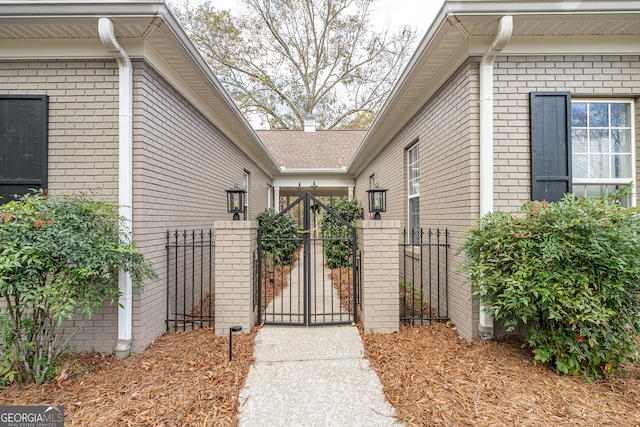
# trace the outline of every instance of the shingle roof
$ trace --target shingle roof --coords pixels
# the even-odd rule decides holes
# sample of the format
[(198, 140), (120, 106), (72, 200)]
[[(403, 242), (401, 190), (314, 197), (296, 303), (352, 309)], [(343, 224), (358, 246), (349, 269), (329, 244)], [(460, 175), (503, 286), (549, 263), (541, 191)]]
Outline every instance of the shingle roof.
[(287, 169), (340, 169), (347, 166), (358, 146), (366, 134), (367, 130), (319, 130), (315, 132), (305, 132), (301, 130), (257, 130), (256, 132), (264, 144), (271, 153), (279, 165)]

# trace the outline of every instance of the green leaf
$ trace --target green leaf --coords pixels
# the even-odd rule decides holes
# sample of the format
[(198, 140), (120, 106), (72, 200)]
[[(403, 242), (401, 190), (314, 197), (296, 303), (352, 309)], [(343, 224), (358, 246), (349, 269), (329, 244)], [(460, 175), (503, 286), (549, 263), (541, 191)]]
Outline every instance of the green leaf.
[(473, 298), (477, 303), (492, 307), (492, 314), (510, 330), (520, 323), (530, 335), (527, 344), (533, 348), (536, 361), (555, 364), (558, 371), (568, 374), (580, 373), (590, 378), (615, 373), (621, 363), (640, 359), (637, 338), (640, 334), (640, 220), (638, 208), (624, 208), (616, 201), (629, 192), (628, 187), (619, 193), (602, 198), (584, 197), (569, 194), (558, 203), (526, 202), (519, 211), (509, 213), (501, 212), (488, 214), (481, 219), (477, 227), (468, 231), (460, 251), (465, 253), (464, 262), (456, 269), (467, 274), (473, 286)]
[(141, 289), (143, 279), (157, 277), (151, 266), (136, 250), (134, 243), (124, 239), (121, 230), (128, 225), (118, 214), (118, 206), (98, 201), (90, 195), (66, 196), (50, 196), (41, 192), (33, 195), (27, 195), (0, 207), (0, 241), (2, 248), (0, 255), (0, 297), (13, 303), (1, 318), (0, 329), (3, 343), (10, 343), (0, 348), (0, 362), (9, 360), (10, 354), (16, 355), (15, 372), (0, 373), (0, 381), (43, 381), (63, 349), (58, 347), (68, 321), (77, 313), (89, 318), (108, 300), (117, 300), (119, 293), (117, 285), (117, 270), (123, 270), (131, 273), (136, 289)]

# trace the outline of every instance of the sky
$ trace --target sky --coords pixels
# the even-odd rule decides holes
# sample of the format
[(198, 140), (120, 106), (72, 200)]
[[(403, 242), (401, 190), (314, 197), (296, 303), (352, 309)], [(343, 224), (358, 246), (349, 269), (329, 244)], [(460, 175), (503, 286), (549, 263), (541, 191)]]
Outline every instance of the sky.
[[(439, 12), (444, 0), (378, 0), (373, 4), (376, 10), (371, 18), (375, 25), (382, 29), (388, 21), (391, 29), (398, 28), (408, 25), (418, 29), (419, 39), (425, 33), (435, 16)], [(197, 0), (200, 1), (210, 1), (218, 9), (230, 9), (232, 10), (240, 4), (240, 0)]]

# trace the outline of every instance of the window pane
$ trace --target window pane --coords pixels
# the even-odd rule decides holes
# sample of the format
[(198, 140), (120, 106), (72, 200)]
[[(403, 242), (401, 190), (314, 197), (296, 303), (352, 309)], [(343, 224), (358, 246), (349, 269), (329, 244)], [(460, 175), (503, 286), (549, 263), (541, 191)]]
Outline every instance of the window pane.
[(574, 103), (571, 107), (571, 123), (572, 127), (587, 127), (587, 103)]
[(410, 196), (415, 195), (419, 193), (419, 189), (417, 187), (417, 183), (414, 181), (409, 181), (409, 194)]
[[(586, 185), (574, 185), (573, 190), (575, 194), (586, 196), (597, 197), (605, 196), (622, 188), (624, 186), (616, 185), (602, 185), (588, 184)], [(619, 200), (622, 206), (627, 207), (631, 206), (631, 202), (630, 198), (625, 198)]]
[(417, 161), (418, 159), (419, 154), (418, 147), (416, 144), (415, 146), (408, 150), (408, 164), (411, 165)]
[(611, 104), (611, 127), (631, 127), (630, 109), (630, 105), (625, 103), (618, 103), (614, 104)]
[(412, 233), (412, 244), (419, 244), (420, 219), (419, 208), (419, 197), (414, 197), (409, 200), (409, 227)]
[(612, 151), (615, 153), (623, 152), (624, 153), (631, 153), (631, 129), (612, 129), (611, 133), (612, 143)]
[(413, 180), (417, 179), (419, 175), (419, 171), (418, 168), (413, 165), (409, 167), (409, 179)]
[(589, 130), (589, 153), (605, 153), (609, 152), (609, 133), (607, 129), (598, 129), (594, 130)]
[(608, 104), (589, 104), (589, 127), (609, 127), (608, 112)]
[(630, 153), (625, 155), (615, 155), (613, 158), (613, 178), (631, 178), (631, 164), (632, 162)]
[(576, 130), (572, 130), (572, 149), (574, 153), (588, 153), (587, 144), (588, 140), (587, 135), (587, 129), (578, 129)]
[(609, 156), (605, 155), (591, 155), (590, 158), (589, 165), (590, 169), (589, 178), (606, 178), (610, 177), (610, 173)]
[(573, 155), (572, 170), (574, 178), (588, 178), (588, 155), (584, 154), (578, 155)]
[(408, 171), (407, 175), (408, 183), (408, 190), (409, 196), (411, 196), (419, 194), (419, 156), (418, 146), (416, 145), (408, 150), (407, 153)]

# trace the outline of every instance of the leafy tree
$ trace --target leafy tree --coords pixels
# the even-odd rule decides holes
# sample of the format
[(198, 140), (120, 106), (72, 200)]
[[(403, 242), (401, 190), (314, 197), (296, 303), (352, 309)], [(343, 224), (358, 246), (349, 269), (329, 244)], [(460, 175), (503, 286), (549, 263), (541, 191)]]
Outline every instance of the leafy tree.
[[(323, 236), (323, 243), (326, 263), (332, 268), (348, 266), (351, 258), (350, 256), (353, 251), (352, 239), (352, 231), (338, 219), (326, 210), (322, 210), (320, 216), (321, 228)], [(349, 200), (345, 198), (331, 203), (330, 208), (338, 215), (355, 227), (358, 220), (363, 219), (363, 208), (354, 200)]]
[(477, 301), (488, 306), (490, 313), (511, 331), (522, 322), (529, 334), (525, 344), (532, 347), (535, 361), (554, 364), (558, 372), (596, 377), (613, 374), (624, 361), (637, 361), (640, 357), (640, 219), (637, 208), (626, 209), (616, 201), (625, 195), (621, 193), (599, 198), (568, 195), (558, 203), (527, 202), (518, 213), (496, 212), (483, 217), (478, 228), (470, 231), (462, 248), (466, 253), (466, 260), (462, 267), (469, 274), (474, 288), (473, 294)]
[(135, 287), (139, 289), (144, 277), (157, 277), (150, 265), (144, 261), (143, 257), (127, 239), (125, 219), (119, 216), (117, 206), (98, 201), (87, 195), (73, 196), (49, 196), (42, 192), (33, 195), (26, 195), (0, 206), (0, 295), (2, 299), (2, 313), (0, 317), (0, 384), (22, 381), (42, 382), (53, 375), (58, 358), (66, 348), (69, 341), (82, 326), (70, 327), (70, 322), (76, 314), (88, 320), (108, 299), (112, 303), (121, 296), (116, 281), (119, 268), (130, 273)]
[(302, 241), (302, 238), (299, 232), (299, 226), (297, 221), (290, 212), (285, 212), (277, 218), (275, 218), (278, 214), (273, 208), (269, 208), (257, 215), (256, 219), (261, 227), (270, 223), (263, 231), (261, 242), (262, 253), (268, 257), (271, 264), (275, 263), (284, 265), (292, 262), (297, 249)]
[(375, 0), (243, 0), (246, 12), (238, 17), (225, 10), (218, 11), (208, 2), (191, 9), (186, 3), (177, 13), (182, 23), (240, 109), (247, 115), (256, 115), (273, 129), (293, 129), (303, 127), (305, 117), (309, 114), (317, 115), (321, 128), (367, 128), (380, 109), (408, 57), (415, 38), (415, 30), (407, 28), (393, 34), (389, 29), (379, 32), (373, 30), (368, 18)]

